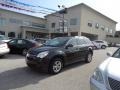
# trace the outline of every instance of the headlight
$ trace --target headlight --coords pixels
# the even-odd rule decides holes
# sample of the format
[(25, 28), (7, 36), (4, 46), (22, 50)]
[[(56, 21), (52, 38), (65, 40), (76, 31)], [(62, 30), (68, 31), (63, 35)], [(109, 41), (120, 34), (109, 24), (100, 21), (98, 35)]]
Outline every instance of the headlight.
[(43, 58), (47, 56), (49, 52), (50, 51), (45, 51), (40, 53), (36, 56), (39, 58)]
[(92, 77), (97, 81), (101, 83), (104, 83), (103, 77), (101, 71), (97, 68), (94, 73)]

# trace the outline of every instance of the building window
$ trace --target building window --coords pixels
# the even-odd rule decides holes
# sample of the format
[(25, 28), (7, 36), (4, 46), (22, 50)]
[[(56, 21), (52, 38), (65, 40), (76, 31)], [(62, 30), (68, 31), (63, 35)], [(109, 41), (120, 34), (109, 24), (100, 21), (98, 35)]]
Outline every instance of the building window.
[(107, 26), (106, 28), (106, 32), (109, 32), (109, 28)]
[(114, 37), (111, 35), (106, 35), (106, 37)]
[(78, 32), (71, 32), (71, 36), (78, 36)]
[(5, 18), (0, 18), (0, 26), (2, 26), (6, 25), (7, 21)]
[(51, 26), (53, 28), (55, 28), (55, 23), (52, 23)]
[(92, 27), (92, 23), (89, 22), (88, 25), (90, 27)]
[(113, 30), (111, 29), (108, 31), (111, 33), (113, 33)]
[(5, 32), (4, 31), (0, 31), (0, 35), (5, 35)]
[(105, 26), (101, 25), (101, 30), (105, 31), (103, 30), (105, 30)]
[(8, 35), (8, 37), (14, 38), (15, 36), (15, 32), (9, 32)]
[(46, 28), (46, 25), (45, 24), (41, 24), (32, 22), (32, 26), (42, 28)]
[(62, 27), (63, 27), (64, 24), (64, 27), (67, 27), (68, 25), (67, 21), (65, 19), (64, 22), (61, 20), (59, 22), (59, 26)]
[(73, 18), (71, 19), (70, 20), (70, 25), (77, 25), (77, 18)]
[(95, 28), (98, 29), (99, 28), (99, 24), (97, 23), (96, 22)]
[[(66, 20), (64, 20), (64, 23), (61, 19), (59, 22), (59, 26), (60, 32), (66, 32), (68, 31), (68, 24)], [(64, 31), (63, 30), (64, 28)]]
[(31, 22), (27, 21), (23, 21), (23, 25), (26, 26), (31, 26)]
[(22, 38), (22, 33), (18, 33), (18, 37), (17, 35), (18, 38)]
[(10, 18), (9, 21), (11, 23), (22, 24), (23, 24), (22, 20), (19, 20), (14, 18)]

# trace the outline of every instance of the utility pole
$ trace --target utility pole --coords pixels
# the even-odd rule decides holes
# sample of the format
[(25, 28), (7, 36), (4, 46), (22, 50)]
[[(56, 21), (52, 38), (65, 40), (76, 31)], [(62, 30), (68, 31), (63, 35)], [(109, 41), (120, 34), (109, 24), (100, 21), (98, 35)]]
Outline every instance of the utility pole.
[(65, 23), (64, 19), (65, 19), (64, 15), (67, 14), (67, 7), (66, 9), (64, 5), (60, 6), (59, 4), (58, 7), (61, 8), (62, 6), (63, 9), (59, 11), (59, 14), (62, 14), (62, 19), (63, 17), (62, 22), (62, 26), (63, 36), (65, 33), (65, 29), (64, 31)]

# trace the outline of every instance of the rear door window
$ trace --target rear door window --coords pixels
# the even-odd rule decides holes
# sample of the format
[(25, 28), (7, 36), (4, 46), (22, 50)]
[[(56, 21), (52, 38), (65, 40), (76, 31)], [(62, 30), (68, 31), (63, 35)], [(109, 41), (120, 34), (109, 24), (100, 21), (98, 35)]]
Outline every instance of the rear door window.
[(17, 43), (17, 40), (12, 40), (8, 43), (12, 45)]
[(78, 38), (77, 41), (78, 45), (82, 45), (87, 43), (83, 40), (85, 39)]
[(84, 40), (86, 43), (87, 44), (92, 44), (92, 43), (89, 39), (85, 38)]
[(19, 40), (18, 39), (17, 44), (26, 44), (25, 40)]
[(103, 43), (103, 41), (94, 41), (97, 43)]
[(68, 41), (68, 44), (72, 44), (74, 46), (78, 45), (77, 40), (78, 39), (73, 38), (75, 39), (70, 39), (72, 40)]

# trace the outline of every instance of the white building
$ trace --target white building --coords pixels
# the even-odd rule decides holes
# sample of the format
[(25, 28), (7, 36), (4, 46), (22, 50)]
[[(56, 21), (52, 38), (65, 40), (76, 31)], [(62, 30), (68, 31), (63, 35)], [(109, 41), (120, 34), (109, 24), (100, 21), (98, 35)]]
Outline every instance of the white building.
[[(59, 36), (60, 36), (64, 33), (64, 35), (68, 35), (67, 34), (71, 36), (81, 35), (86, 36), (90, 38), (92, 40), (98, 39), (105, 40), (106, 37), (113, 36), (115, 32), (116, 28), (116, 26), (117, 22), (102, 14), (88, 6), (82, 3), (83, 4), (79, 4), (71, 7), (67, 9), (67, 14), (64, 14), (64, 19), (63, 21), (62, 15), (63, 16), (62, 14), (61, 16), (58, 12), (56, 13), (51, 14), (46, 16), (47, 21), (48, 25), (49, 33), (50, 33), (52, 37)], [(63, 28), (63, 22), (64, 20), (64, 29)], [(64, 31), (63, 33), (63, 29)]]

